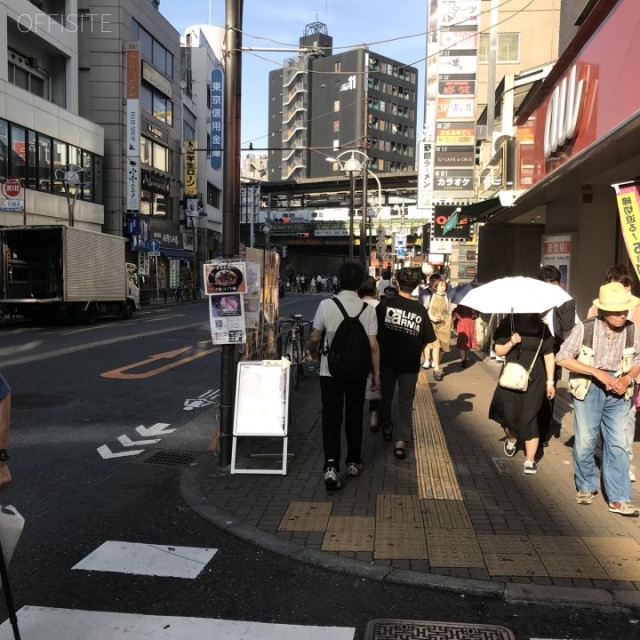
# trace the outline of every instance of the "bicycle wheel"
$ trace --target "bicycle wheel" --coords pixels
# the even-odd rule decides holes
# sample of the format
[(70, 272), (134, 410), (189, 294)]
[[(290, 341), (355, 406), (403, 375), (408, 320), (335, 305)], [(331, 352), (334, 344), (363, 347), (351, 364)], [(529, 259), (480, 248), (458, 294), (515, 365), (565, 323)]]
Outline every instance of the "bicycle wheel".
[(297, 341), (290, 342), (291, 348), (291, 355), (292, 381), (294, 389), (298, 389), (300, 374), (300, 359), (299, 346)]
[(308, 358), (309, 354), (306, 348), (304, 338), (301, 334), (298, 339), (299, 366), (300, 373), (302, 374), (302, 377), (306, 379), (308, 376)]

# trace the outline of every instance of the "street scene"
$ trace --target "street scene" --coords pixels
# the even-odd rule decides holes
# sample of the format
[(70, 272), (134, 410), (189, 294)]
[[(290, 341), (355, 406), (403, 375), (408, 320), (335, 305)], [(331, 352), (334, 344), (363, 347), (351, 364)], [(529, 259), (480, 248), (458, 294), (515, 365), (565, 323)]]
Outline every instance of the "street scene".
[(626, 640), (640, 637), (640, 501), (638, 490), (640, 375), (640, 91), (633, 79), (640, 54), (640, 12), (637, 0), (404, 0), (396, 6), (362, 1), (311, 3), (289, 0), (0, 0), (0, 640), (201, 640)]

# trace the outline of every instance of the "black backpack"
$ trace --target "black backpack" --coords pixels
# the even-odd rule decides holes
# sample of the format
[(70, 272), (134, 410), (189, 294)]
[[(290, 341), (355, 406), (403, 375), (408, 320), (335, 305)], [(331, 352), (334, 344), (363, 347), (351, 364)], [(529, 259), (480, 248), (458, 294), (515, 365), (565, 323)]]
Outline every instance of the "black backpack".
[(333, 339), (326, 352), (329, 371), (332, 376), (340, 380), (350, 380), (367, 377), (371, 369), (371, 350), (369, 338), (359, 318), (368, 305), (364, 303), (360, 312), (354, 317), (349, 316), (338, 298), (334, 297), (332, 299), (341, 311), (343, 318), (334, 335)]

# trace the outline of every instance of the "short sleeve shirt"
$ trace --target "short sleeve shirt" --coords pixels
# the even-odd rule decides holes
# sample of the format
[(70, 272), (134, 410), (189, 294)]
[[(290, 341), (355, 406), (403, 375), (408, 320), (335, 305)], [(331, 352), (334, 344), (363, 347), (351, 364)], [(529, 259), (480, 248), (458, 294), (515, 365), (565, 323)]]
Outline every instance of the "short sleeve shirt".
[[(359, 313), (364, 304), (365, 308), (359, 318), (368, 336), (377, 336), (378, 328), (377, 318), (374, 307), (364, 302), (355, 291), (343, 290), (336, 296), (343, 305), (347, 314), (353, 317)], [(326, 351), (327, 347), (331, 342), (336, 331), (343, 318), (341, 311), (333, 300), (329, 298), (320, 302), (313, 321), (313, 328), (321, 332), (325, 332), (325, 337), (321, 350)], [(326, 357), (322, 357), (320, 367), (320, 376), (330, 376)]]

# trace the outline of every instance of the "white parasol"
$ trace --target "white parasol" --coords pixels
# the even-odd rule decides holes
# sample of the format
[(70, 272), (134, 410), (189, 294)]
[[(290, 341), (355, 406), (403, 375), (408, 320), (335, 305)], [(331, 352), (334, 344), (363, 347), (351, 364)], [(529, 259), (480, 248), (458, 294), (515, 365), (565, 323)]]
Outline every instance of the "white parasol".
[(560, 286), (547, 283), (533, 278), (518, 276), (501, 278), (480, 286), (470, 291), (461, 299), (459, 303), (482, 313), (543, 313), (572, 299)]

